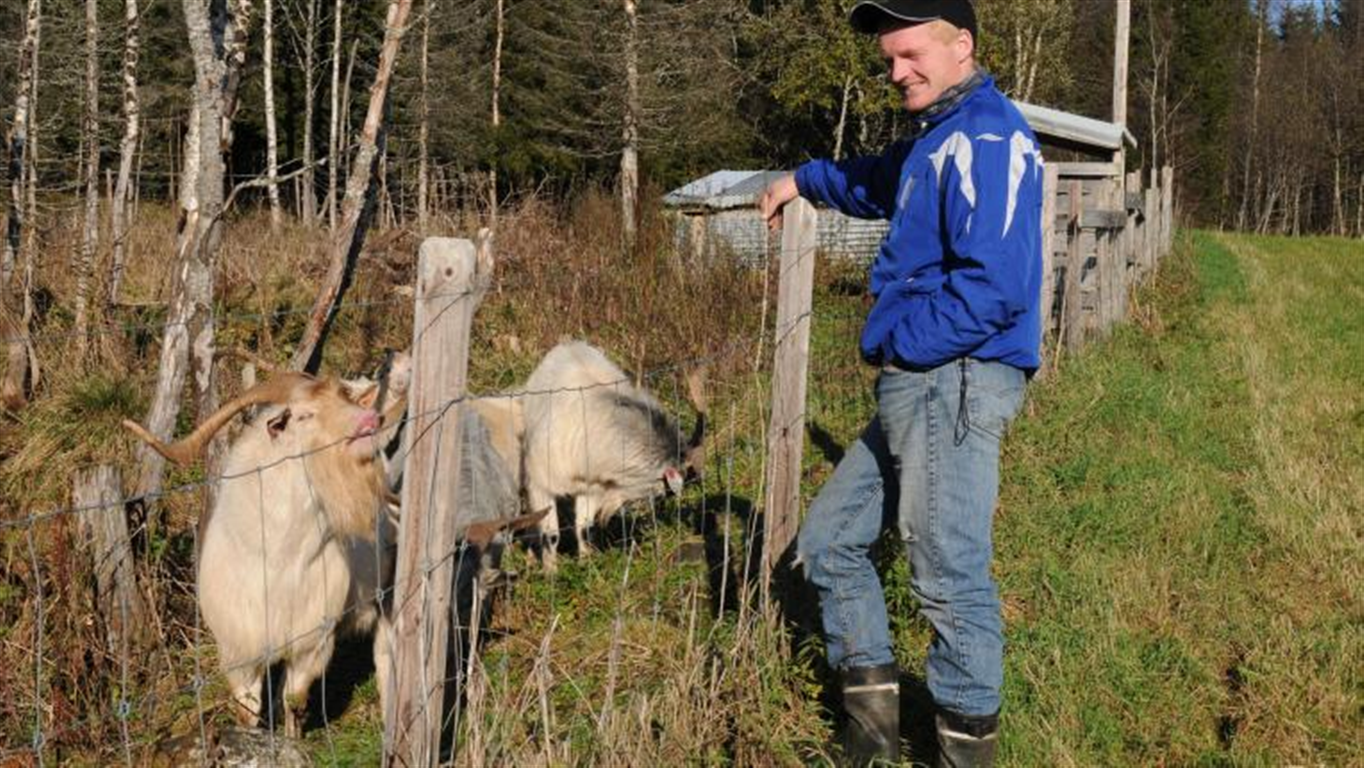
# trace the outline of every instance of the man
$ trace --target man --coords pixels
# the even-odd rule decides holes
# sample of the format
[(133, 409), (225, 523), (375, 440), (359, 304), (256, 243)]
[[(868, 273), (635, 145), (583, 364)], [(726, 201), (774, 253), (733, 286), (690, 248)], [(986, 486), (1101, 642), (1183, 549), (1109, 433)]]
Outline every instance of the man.
[(893, 83), (902, 91), (913, 128), (882, 155), (839, 162), (813, 161), (770, 185), (759, 202), (770, 225), (779, 226), (782, 205), (799, 195), (858, 217), (889, 219), (890, 229), (871, 268), (870, 288), (875, 300), (859, 341), (863, 358), (882, 369), (876, 384), (877, 412), (811, 505), (798, 538), (799, 562), (819, 593), (830, 664), (840, 672), (847, 720), (844, 749), (855, 765), (899, 759), (898, 682), (881, 585), (867, 552), (892, 514), (908, 549), (912, 589), (935, 632), (928, 652), (926, 682), (935, 702), (940, 766), (988, 766), (993, 764), (1002, 678), (1002, 634), (998, 596), (990, 574), (992, 516), (997, 497), (1000, 439), (1021, 404), (1026, 378), (1039, 366), (1042, 159), (1026, 121), (974, 61), (976, 21), (970, 0), (863, 0), (852, 9), (849, 22), (860, 32), (876, 34)]

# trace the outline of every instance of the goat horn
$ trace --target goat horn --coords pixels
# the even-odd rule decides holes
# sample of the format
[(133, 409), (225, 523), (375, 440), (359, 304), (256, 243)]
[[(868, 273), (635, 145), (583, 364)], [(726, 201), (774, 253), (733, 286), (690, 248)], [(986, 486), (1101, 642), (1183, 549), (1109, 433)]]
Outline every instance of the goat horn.
[(184, 438), (168, 445), (159, 440), (139, 424), (130, 420), (124, 420), (122, 424), (164, 457), (177, 465), (185, 466), (197, 458), (209, 440), (238, 413), (249, 406), (264, 403), (283, 403), (288, 401), (299, 386), (317, 382), (313, 377), (299, 373), (286, 373), (277, 376), (248, 390), (216, 411)]

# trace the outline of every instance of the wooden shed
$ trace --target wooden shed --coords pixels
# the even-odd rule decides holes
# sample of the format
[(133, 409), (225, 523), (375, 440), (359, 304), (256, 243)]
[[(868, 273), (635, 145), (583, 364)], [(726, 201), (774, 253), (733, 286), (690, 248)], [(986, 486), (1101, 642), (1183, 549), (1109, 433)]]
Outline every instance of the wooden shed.
[[(1049, 328), (1065, 346), (1078, 346), (1085, 338), (1105, 331), (1125, 313), (1129, 285), (1153, 266), (1157, 255), (1167, 249), (1170, 230), (1169, 168), (1160, 179), (1155, 172), (1123, 174), (1123, 145), (1134, 141), (1123, 125), (1036, 105), (1015, 102), (1040, 140), (1047, 171), (1044, 219), (1053, 223), (1044, 233), (1044, 306), (1050, 307)], [(756, 208), (757, 198), (768, 184), (786, 171), (723, 170), (704, 176), (666, 194), (662, 201), (676, 216), (675, 238), (680, 253), (699, 263), (726, 252), (746, 263), (760, 264), (775, 245)], [(832, 210), (820, 209), (817, 216), (816, 248), (827, 257), (871, 261), (888, 229), (887, 222), (855, 219)], [(1142, 227), (1149, 218), (1159, 226)]]
[[(679, 251), (695, 262), (709, 261), (724, 252), (748, 264), (761, 264), (767, 250), (774, 242), (756, 208), (757, 200), (768, 184), (786, 171), (721, 170), (695, 180), (665, 195), (662, 203), (676, 215), (675, 241)], [(871, 260), (889, 227), (886, 221), (856, 219), (828, 209), (821, 209), (818, 220), (817, 237), (818, 249), (827, 256)]]

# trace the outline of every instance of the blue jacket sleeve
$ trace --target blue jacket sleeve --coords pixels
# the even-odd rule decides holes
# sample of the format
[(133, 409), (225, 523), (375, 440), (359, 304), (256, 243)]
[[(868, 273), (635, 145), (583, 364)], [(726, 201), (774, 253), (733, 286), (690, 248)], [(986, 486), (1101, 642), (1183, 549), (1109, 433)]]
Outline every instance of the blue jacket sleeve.
[(1012, 327), (1038, 300), (1029, 289), (1040, 261), (1041, 156), (1030, 138), (1018, 131), (1009, 139), (982, 136), (971, 142), (962, 132), (954, 136), (941, 173), (942, 235), (947, 252), (942, 277), (899, 284), (907, 296), (906, 308), (892, 337), (897, 357), (918, 365), (937, 366), (971, 353), (991, 337)]
[(850, 216), (867, 219), (880, 219), (889, 218), (894, 209), (901, 168), (907, 149), (903, 143), (895, 143), (883, 155), (860, 157), (840, 161), (816, 160), (805, 163), (796, 170), (795, 181), (802, 197), (826, 205)]

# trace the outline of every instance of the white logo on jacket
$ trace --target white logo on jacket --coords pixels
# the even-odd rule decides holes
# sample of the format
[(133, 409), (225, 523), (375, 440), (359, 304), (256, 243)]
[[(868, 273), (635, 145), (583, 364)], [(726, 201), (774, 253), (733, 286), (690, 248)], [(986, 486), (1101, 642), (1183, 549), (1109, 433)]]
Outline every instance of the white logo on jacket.
[[(950, 156), (958, 174), (961, 194), (973, 211), (968, 215), (966, 231), (970, 231), (971, 220), (976, 206), (977, 198), (973, 175), (974, 150), (972, 142), (964, 132), (958, 131), (950, 135), (930, 157), (934, 167), (938, 184), (941, 185), (943, 170)], [(1034, 174), (1040, 173), (1044, 160), (1034, 142), (1021, 131), (1015, 131), (1009, 140), (1010, 152), (1008, 184), (1004, 224), (1001, 237), (1007, 235), (1011, 227), (1017, 205), (1018, 192), (1027, 169), (1029, 156), (1034, 159), (1033, 168)], [(991, 133), (983, 133), (976, 139), (989, 142), (1003, 142), (1002, 137)]]

